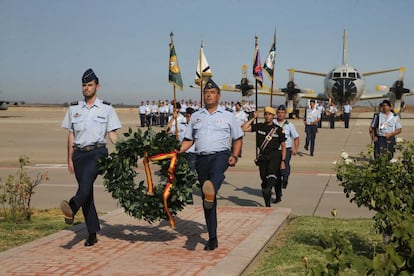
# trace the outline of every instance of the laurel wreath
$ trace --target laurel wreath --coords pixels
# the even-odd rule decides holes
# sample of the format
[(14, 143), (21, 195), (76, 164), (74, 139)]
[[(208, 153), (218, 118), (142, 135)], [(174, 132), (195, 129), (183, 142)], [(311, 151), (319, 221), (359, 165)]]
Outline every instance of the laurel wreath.
[[(176, 151), (179, 147), (179, 143), (175, 137), (168, 134), (164, 131), (157, 133), (150, 128), (143, 133), (139, 128), (135, 133), (130, 127), (128, 132), (123, 134), (125, 139), (116, 143), (114, 152), (100, 162), (99, 169), (104, 178), (104, 186), (120, 204), (124, 209), (126, 213), (138, 219), (143, 219), (150, 223), (160, 220), (169, 218), (164, 209), (164, 203), (163, 199), (165, 187), (168, 183), (168, 169), (170, 165), (170, 160), (166, 159), (153, 162), (160, 167), (156, 174), (161, 175), (160, 179), (161, 183), (154, 184), (152, 196), (148, 192), (148, 187), (143, 180), (136, 184), (135, 178), (138, 174), (137, 170), (139, 159), (148, 156)], [(167, 201), (169, 211), (173, 216), (184, 208), (192, 190), (193, 186), (197, 181), (197, 176), (195, 171), (189, 167), (187, 160), (184, 155), (179, 154), (176, 163), (172, 183)]]

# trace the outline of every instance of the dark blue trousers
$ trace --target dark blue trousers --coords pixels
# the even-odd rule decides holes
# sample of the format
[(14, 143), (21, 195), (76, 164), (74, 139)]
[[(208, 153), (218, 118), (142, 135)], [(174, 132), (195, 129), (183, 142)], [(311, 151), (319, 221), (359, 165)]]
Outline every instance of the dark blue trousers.
[(349, 128), (350, 113), (343, 113), (344, 123), (345, 128)]
[(335, 125), (335, 114), (330, 114), (329, 118), (330, 122), (330, 128), (333, 129), (334, 129)]
[[(197, 171), (200, 184), (203, 185), (206, 180), (210, 180), (214, 186), (216, 197), (219, 190), (224, 180), (225, 176), (224, 174), (227, 169), (229, 165), (228, 160), (230, 156), (230, 150), (221, 152), (209, 155), (197, 155), (196, 166), (196, 171)], [(210, 239), (217, 237), (217, 198), (215, 198), (213, 206), (211, 209), (204, 209), (204, 214), (208, 232)], [(202, 198), (204, 201), (204, 196), (202, 193)]]
[(286, 152), (285, 165), (285, 169), (281, 170), (281, 174), (284, 178), (288, 178), (290, 174), (290, 162), (292, 154), (292, 149), (290, 148), (286, 148)]
[(145, 127), (146, 121), (146, 117), (145, 112), (144, 114), (140, 114), (140, 119), (141, 127)]
[[(375, 149), (377, 152), (376, 156), (379, 157), (379, 155), (388, 154), (388, 160), (391, 160), (395, 151), (395, 137), (392, 137), (388, 139), (386, 137), (382, 136), (378, 136), (378, 139), (377, 144)], [(375, 152), (374, 155), (375, 157)]]
[(95, 208), (93, 192), (93, 184), (98, 174), (98, 161), (102, 158), (106, 157), (108, 153), (107, 147), (101, 147), (88, 152), (84, 152), (75, 150), (73, 154), (73, 159), (75, 174), (78, 184), (78, 189), (74, 197), (72, 197), (69, 203), (75, 215), (81, 207), (89, 233), (95, 233), (100, 230), (100, 227), (97, 213)]
[(286, 169), (281, 170), (277, 177), (277, 182), (275, 186), (275, 191), (276, 197), (280, 197), (283, 195), (282, 192), (282, 183), (285, 182), (287, 183), (290, 175), (290, 162), (292, 154), (292, 148), (286, 148), (285, 168)]
[(306, 136), (306, 140), (305, 145), (308, 146), (310, 145), (310, 154), (313, 154), (314, 152), (315, 142), (317, 130), (317, 126), (315, 125), (306, 125), (305, 128)]

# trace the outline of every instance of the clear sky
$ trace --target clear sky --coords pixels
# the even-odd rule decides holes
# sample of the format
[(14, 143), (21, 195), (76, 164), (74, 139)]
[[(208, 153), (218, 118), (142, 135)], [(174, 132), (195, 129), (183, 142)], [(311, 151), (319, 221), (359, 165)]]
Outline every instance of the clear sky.
[[(259, 36), (261, 58), (263, 63), (272, 43), (274, 29), (277, 35), (275, 86), (284, 87), (288, 79), (288, 68), (326, 72), (342, 62), (342, 38), (344, 28), (348, 30), (349, 63), (361, 72), (373, 71), (403, 66), (407, 68), (405, 82), (407, 87), (414, 88), (414, 36), (413, 21), (414, 0), (354, 0), (342, 1), (320, 0), (264, 0), (260, 1), (238, 0), (124, 0), (120, 1), (98, 0), (70, 0), (65, 1), (47, 0), (0, 0), (0, 99), (40, 103), (63, 103), (81, 99), (81, 75), (89, 67), (93, 68), (101, 82), (99, 97), (114, 103), (138, 104), (141, 100), (172, 99), (174, 90), (168, 81), (169, 48), (170, 32), (174, 32), (174, 41), (184, 84), (184, 92), (177, 90), (177, 99), (199, 99), (199, 90), (188, 87), (194, 83), (198, 52), (202, 39), (206, 56), (213, 73), (213, 79), (219, 84), (239, 83), (241, 76), (241, 65), (248, 64), (248, 79), (253, 80), (251, 73), (255, 34)], [(322, 92), (324, 78), (295, 74), (295, 81), (300, 88), (312, 88), (317, 92)], [(367, 90), (374, 93), (376, 84), (391, 85), (399, 75), (395, 72), (366, 78)], [(227, 100), (239, 100), (241, 95), (223, 91), (222, 99)], [(260, 101), (269, 102), (263, 95)], [(265, 83), (268, 87), (271, 83), (267, 78)], [(285, 99), (278, 97), (276, 103)]]

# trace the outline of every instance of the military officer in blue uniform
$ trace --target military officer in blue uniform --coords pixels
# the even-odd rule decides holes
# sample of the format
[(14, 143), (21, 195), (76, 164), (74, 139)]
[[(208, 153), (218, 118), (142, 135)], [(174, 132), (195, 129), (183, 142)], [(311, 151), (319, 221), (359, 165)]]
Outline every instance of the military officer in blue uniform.
[(311, 99), (310, 102), (310, 106), (306, 109), (304, 119), (306, 138), (305, 144), (304, 146), (305, 150), (308, 150), (310, 144), (310, 155), (314, 157), (314, 150), (318, 123), (321, 119), (321, 115), (317, 108), (315, 106), (315, 100)]
[[(225, 110), (219, 103), (221, 95), (219, 88), (211, 78), (204, 87), (203, 94), (205, 107), (193, 113), (187, 127), (181, 147), (180, 152), (183, 153), (187, 150), (194, 144), (194, 149), (197, 155), (196, 164), (196, 169), (199, 181), (202, 186), (202, 194), (204, 214), (208, 230), (209, 238), (204, 250), (213, 250), (218, 247), (217, 232), (217, 201), (216, 196), (225, 177), (224, 174), (228, 166), (235, 166), (242, 146), (242, 139), (244, 135), (239, 123), (233, 113)], [(232, 141), (233, 143), (232, 151), (231, 149)]]
[(344, 124), (345, 128), (349, 128), (349, 122), (351, 114), (352, 108), (352, 107), (347, 101), (343, 107), (343, 114)]
[(286, 189), (287, 187), (291, 169), (290, 168), (290, 161), (293, 154), (294, 157), (297, 153), (299, 148), (299, 135), (293, 123), (289, 122), (286, 118), (286, 109), (285, 105), (280, 105), (277, 109), (276, 113), (277, 117), (273, 120), (275, 124), (283, 128), (285, 134), (286, 142), (286, 148), (285, 169), (280, 170), (280, 174), (278, 175), (277, 184), (275, 187), (275, 191), (276, 197), (273, 203), (277, 203), (281, 201), (282, 192), (281, 188)]
[(377, 136), (372, 137), (373, 141), (378, 143), (375, 150), (374, 156), (378, 157), (383, 154), (387, 154), (388, 160), (391, 160), (395, 151), (395, 136), (401, 133), (402, 129), (401, 123), (398, 115), (391, 111), (391, 104), (389, 100), (384, 100), (381, 105), (382, 109), (378, 117), (378, 123), (376, 127), (377, 131), (376, 130)]
[(72, 224), (75, 216), (81, 206), (89, 234), (84, 246), (93, 246), (97, 241), (96, 233), (100, 230), (99, 222), (94, 202), (93, 191), (93, 184), (98, 174), (98, 161), (102, 158), (106, 157), (108, 153), (106, 146), (106, 135), (112, 143), (116, 143), (117, 137), (116, 130), (121, 128), (121, 124), (113, 107), (108, 103), (97, 98), (97, 92), (99, 88), (99, 80), (92, 69), (87, 69), (82, 77), (82, 89), (84, 100), (73, 103), (69, 107), (62, 123), (62, 128), (68, 129), (68, 141), (67, 145), (68, 159), (68, 169), (70, 173), (74, 173), (78, 183), (78, 188), (76, 194), (68, 201), (62, 201), (60, 207), (65, 216), (65, 223)]

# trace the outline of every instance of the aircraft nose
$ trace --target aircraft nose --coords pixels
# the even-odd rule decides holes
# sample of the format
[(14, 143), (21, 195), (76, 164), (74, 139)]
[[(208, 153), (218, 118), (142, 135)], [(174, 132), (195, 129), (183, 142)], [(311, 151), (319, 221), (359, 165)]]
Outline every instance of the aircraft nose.
[(357, 88), (353, 80), (349, 79), (338, 79), (334, 84), (332, 88), (332, 92), (339, 95), (340, 94), (347, 95), (356, 94), (357, 90)]
[(337, 96), (335, 98), (342, 99), (343, 102), (348, 101), (352, 101), (352, 99), (356, 96), (357, 92), (357, 88), (353, 80), (351, 79), (338, 79), (336, 81), (332, 87), (332, 94)]

